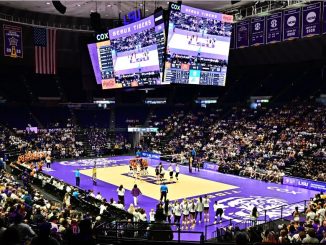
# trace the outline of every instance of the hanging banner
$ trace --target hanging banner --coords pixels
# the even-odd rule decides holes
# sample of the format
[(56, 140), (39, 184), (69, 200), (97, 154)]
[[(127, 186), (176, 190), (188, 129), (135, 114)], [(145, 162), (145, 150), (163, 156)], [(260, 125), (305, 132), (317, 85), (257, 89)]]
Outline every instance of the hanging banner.
[(278, 12), (266, 17), (266, 27), (267, 31), (266, 38), (266, 43), (272, 43), (279, 42), (281, 41), (281, 37), (282, 31), (281, 33), (282, 23), (282, 12)]
[(326, 2), (323, 2), (323, 34), (325, 34), (326, 32)]
[(245, 21), (238, 22), (236, 25), (236, 48), (241, 48), (250, 46), (249, 45), (249, 21), (247, 20), (243, 20)]
[(258, 17), (254, 18), (251, 18), (250, 31), (251, 34), (250, 39), (250, 45), (253, 46), (263, 44), (265, 44), (265, 17)]
[(4, 24), (3, 26), (4, 46), (4, 56), (8, 56), (14, 58), (23, 58), (23, 52), (22, 33), (22, 27), (12, 26)]
[(322, 3), (318, 2), (316, 3), (310, 4), (302, 8), (302, 37), (307, 37), (311, 36), (318, 35), (321, 33), (320, 27), (321, 15), (321, 4)]
[(301, 12), (299, 7), (298, 9), (294, 9), (284, 10), (283, 15), (283, 40), (290, 40), (298, 38), (300, 38), (300, 14)]

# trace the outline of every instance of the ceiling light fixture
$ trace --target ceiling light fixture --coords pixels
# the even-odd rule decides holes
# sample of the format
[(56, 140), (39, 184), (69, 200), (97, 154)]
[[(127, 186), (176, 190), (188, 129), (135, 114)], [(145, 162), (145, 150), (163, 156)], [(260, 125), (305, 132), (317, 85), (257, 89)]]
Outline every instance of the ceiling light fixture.
[(50, 5), (50, 2), (46, 2), (47, 5)]

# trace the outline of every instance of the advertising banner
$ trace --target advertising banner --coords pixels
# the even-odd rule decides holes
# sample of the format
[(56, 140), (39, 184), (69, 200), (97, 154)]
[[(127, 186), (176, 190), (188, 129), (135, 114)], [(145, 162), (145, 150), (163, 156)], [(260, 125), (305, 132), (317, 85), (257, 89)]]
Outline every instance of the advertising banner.
[(292, 186), (299, 187), (312, 190), (321, 191), (325, 192), (326, 190), (326, 183), (312, 180), (298, 178), (286, 176), (284, 176), (283, 179), (283, 184), (286, 185)]

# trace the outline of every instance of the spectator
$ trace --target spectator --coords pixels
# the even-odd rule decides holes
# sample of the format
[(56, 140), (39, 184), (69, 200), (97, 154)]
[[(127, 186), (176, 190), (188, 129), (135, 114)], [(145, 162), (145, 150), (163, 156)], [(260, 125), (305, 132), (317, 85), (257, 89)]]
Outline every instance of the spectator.
[(51, 228), (51, 224), (49, 223), (42, 223), (39, 228), (40, 234), (38, 237), (34, 237), (31, 242), (31, 245), (41, 245), (45, 244), (54, 245), (59, 245), (59, 242), (50, 236)]
[(310, 228), (311, 229), (308, 229), (306, 237), (302, 240), (303, 245), (304, 244), (306, 243), (308, 244), (312, 244), (319, 243), (319, 241), (316, 237), (316, 233), (315, 230)]
[(165, 216), (162, 211), (157, 211), (155, 215), (155, 217), (156, 223), (152, 224), (149, 226), (148, 237), (149, 240), (160, 241), (171, 241), (173, 238), (173, 233), (171, 228), (170, 225), (165, 223)]

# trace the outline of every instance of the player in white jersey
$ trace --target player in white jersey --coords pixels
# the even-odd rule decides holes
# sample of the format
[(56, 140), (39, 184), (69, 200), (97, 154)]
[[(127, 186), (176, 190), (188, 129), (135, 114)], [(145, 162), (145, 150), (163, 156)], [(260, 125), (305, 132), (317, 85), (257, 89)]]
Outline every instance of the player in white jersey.
[(195, 222), (196, 222), (198, 214), (199, 214), (199, 223), (201, 223), (202, 219), (202, 215), (204, 207), (202, 197), (200, 196), (196, 204), (196, 211)]
[(173, 214), (173, 207), (174, 207), (172, 203), (170, 203), (168, 199), (164, 202), (163, 207), (164, 213), (169, 223), (171, 223), (171, 218)]
[(178, 178), (180, 170), (179, 165), (180, 164), (176, 163), (175, 172), (175, 177), (178, 182), (179, 179)]
[(182, 211), (179, 203), (178, 202), (177, 200), (174, 204), (173, 210), (174, 218), (174, 223), (179, 224), (180, 224), (181, 214)]
[(203, 199), (204, 213), (204, 222), (209, 222), (209, 208), (210, 200), (207, 196), (206, 194)]
[(190, 215), (189, 219), (191, 226), (191, 227), (189, 228), (194, 229), (195, 225), (195, 220), (196, 208), (196, 204), (194, 199), (192, 199), (191, 201), (190, 199), (189, 206), (189, 211)]
[(181, 203), (182, 215), (183, 213), (182, 228), (180, 229), (186, 229), (187, 231), (188, 227), (189, 221), (189, 216), (190, 212), (189, 211), (189, 206), (188, 201), (187, 199), (183, 199), (185, 200)]

